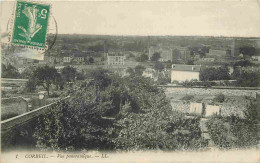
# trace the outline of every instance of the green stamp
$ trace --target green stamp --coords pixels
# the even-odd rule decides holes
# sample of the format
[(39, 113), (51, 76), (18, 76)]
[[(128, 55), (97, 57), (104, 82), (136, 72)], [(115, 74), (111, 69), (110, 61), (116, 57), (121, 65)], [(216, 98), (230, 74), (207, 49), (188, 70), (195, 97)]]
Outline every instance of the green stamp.
[(23, 1), (17, 1), (15, 13), (15, 17), (12, 36), (11, 43), (19, 45), (27, 46), (31, 46), (39, 48), (45, 48), (46, 39), (48, 24), (49, 15), (50, 9), (50, 5), (45, 4), (41, 4)]

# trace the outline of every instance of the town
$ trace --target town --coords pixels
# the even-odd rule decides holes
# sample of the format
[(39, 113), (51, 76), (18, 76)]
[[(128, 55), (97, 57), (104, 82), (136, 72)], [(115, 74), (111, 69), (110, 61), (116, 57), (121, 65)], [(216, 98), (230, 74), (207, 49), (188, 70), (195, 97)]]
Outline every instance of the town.
[[(37, 130), (32, 139), (40, 148), (68, 149), (75, 150), (87, 148), (92, 149), (100, 148), (107, 149), (160, 149), (164, 150), (171, 149), (197, 149), (213, 147), (222, 148), (236, 148), (253, 147), (259, 145), (260, 131), (255, 129), (259, 123), (259, 104), (254, 103), (259, 101), (260, 85), (260, 38), (239, 38), (184, 36), (107, 36), (85, 35), (67, 35), (63, 34), (56, 37), (50, 35), (48, 39), (49, 48), (44, 54), (43, 61), (30, 58), (20, 57), (20, 48), (2, 45), (2, 121), (34, 111), (36, 109), (50, 105), (62, 99), (70, 99), (68, 103), (58, 103), (58, 111), (51, 111), (55, 119), (60, 117), (58, 113), (62, 112), (66, 118), (71, 119), (70, 125), (80, 130), (86, 123), (93, 123), (87, 131), (74, 136), (71, 144), (54, 142), (51, 146), (48, 142), (54, 139), (55, 135), (52, 131), (36, 126)], [(49, 121), (39, 121), (47, 126), (58, 125), (57, 128), (66, 124)], [(75, 117), (85, 117), (98, 116), (93, 119), (78, 122)], [(69, 128), (62, 131), (65, 135), (64, 139), (69, 139), (70, 130), (74, 128)], [(146, 135), (144, 131), (157, 135), (148, 137), (151, 141), (145, 142)], [(144, 115), (150, 127), (140, 124)], [(45, 140), (41, 139), (47, 134), (51, 135)], [(153, 126), (158, 123), (166, 128)], [(163, 137), (162, 142), (156, 141), (159, 137)], [(71, 107), (76, 113), (66, 110)], [(82, 140), (82, 144), (77, 144), (77, 139)], [(160, 116), (157, 120), (151, 116)], [(129, 126), (136, 129), (129, 131)], [(131, 119), (131, 113), (136, 117)], [(100, 130), (97, 133), (91, 130)], [(91, 140), (97, 143), (90, 144)], [(134, 136), (129, 139), (129, 134)], [(247, 130), (248, 126), (253, 127)], [(74, 117), (70, 117), (71, 113)], [(139, 124), (139, 128), (135, 127)]]

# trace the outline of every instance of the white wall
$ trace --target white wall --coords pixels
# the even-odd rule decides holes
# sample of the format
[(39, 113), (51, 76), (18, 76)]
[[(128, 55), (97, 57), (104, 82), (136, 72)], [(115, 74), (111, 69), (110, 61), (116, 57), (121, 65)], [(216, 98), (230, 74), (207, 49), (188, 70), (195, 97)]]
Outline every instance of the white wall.
[(191, 81), (189, 80), (195, 79), (199, 80), (199, 72), (182, 71), (179, 71), (171, 70), (171, 82), (173, 82), (175, 80), (182, 82), (184, 82), (186, 80)]

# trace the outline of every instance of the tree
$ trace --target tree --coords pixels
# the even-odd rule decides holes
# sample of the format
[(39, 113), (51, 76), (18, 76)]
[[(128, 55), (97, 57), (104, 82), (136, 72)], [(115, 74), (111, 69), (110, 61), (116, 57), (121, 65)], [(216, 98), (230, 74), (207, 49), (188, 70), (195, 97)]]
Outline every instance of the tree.
[(260, 85), (260, 71), (258, 70), (254, 71), (244, 70), (240, 68), (236, 68), (232, 74), (232, 78), (233, 80), (237, 80), (237, 86), (246, 87), (259, 87)]
[(135, 68), (135, 74), (138, 75), (142, 75), (144, 70), (145, 70), (145, 67), (141, 65), (137, 65)]
[(244, 46), (240, 48), (239, 49), (239, 53), (242, 53), (244, 55), (250, 56), (250, 57), (254, 55), (256, 51), (256, 49), (254, 47), (250, 46)]
[(143, 62), (147, 61), (148, 60), (148, 56), (146, 54), (142, 54), (141, 56), (137, 58), (138, 61)]
[(88, 63), (94, 63), (94, 60), (91, 56), (88, 61), (90, 62)]
[(2, 78), (19, 78), (20, 75), (18, 71), (15, 67), (10, 64), (5, 65), (5, 64), (2, 63)]
[(156, 62), (154, 66), (154, 69), (160, 71), (162, 71), (164, 68), (164, 64), (160, 62)]
[(118, 149), (127, 150), (138, 150), (157, 149), (168, 150), (177, 149), (198, 148), (201, 144), (199, 125), (199, 119), (191, 120), (185, 120), (184, 116), (177, 112), (172, 110), (170, 102), (166, 97), (163, 90), (157, 87), (153, 81), (138, 75), (134, 75), (122, 78), (116, 75), (101, 73), (109, 78), (111, 82), (99, 91), (99, 96), (96, 96), (96, 88), (95, 83), (103, 83), (103, 78), (95, 78), (93, 82), (86, 84), (72, 94), (68, 101), (59, 103), (50, 110), (50, 114), (46, 114), (40, 117), (35, 134), (35, 138), (37, 141), (37, 146), (44, 149), (63, 150), (103, 150), (114, 150)]
[(212, 67), (204, 69), (201, 71), (199, 77), (200, 75), (200, 80), (205, 81), (222, 80), (230, 80), (230, 78), (229, 71), (227, 66), (224, 66), (216, 68)]
[(254, 63), (253, 63), (248, 60), (242, 60), (235, 62), (233, 66), (234, 70), (235, 68), (240, 66), (241, 67), (245, 67), (254, 66)]
[(28, 79), (32, 77), (33, 76), (33, 72), (37, 69), (33, 66), (28, 66), (30, 67), (25, 68), (22, 72), (20, 76), (22, 77), (20, 78), (27, 79)]
[(152, 61), (158, 61), (159, 59), (160, 57), (161, 59), (160, 53), (156, 52), (152, 55), (151, 60)]
[(57, 80), (58, 81), (60, 76), (55, 68), (47, 66), (42, 67), (38, 67), (34, 72), (32, 77), (28, 80), (34, 81), (36, 86), (40, 86), (44, 87), (44, 88), (48, 93), (49, 96), (50, 86), (53, 84), (57, 84)]
[(77, 74), (77, 73), (76, 69), (68, 65), (69, 66), (64, 67), (61, 71), (61, 75), (63, 80), (66, 82), (70, 82), (74, 81)]

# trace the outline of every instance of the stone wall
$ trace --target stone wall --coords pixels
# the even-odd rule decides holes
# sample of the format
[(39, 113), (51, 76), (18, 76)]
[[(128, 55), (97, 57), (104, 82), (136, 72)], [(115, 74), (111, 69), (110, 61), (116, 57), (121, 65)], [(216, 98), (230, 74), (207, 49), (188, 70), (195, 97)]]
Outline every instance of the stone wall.
[(225, 95), (226, 96), (246, 96), (255, 97), (256, 93), (260, 93), (260, 90), (244, 90), (226, 89), (215, 89), (209, 88), (211, 89), (201, 88), (190, 88), (180, 87), (177, 87), (173, 88), (166, 88), (166, 94), (170, 94), (185, 95), (190, 95), (197, 96), (195, 95), (202, 96), (215, 96), (221, 93)]

